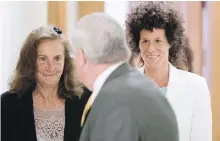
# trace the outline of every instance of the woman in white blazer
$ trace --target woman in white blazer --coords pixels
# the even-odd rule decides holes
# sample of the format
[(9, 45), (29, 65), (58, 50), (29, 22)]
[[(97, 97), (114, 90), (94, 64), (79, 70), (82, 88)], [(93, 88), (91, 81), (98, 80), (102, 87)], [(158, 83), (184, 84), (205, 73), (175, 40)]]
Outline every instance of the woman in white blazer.
[(178, 11), (173, 8), (172, 5), (166, 2), (149, 2), (145, 3), (142, 3), (136, 7), (135, 6), (127, 16), (126, 25), (126, 30), (128, 42), (134, 55), (141, 55), (139, 66), (139, 71), (151, 78), (160, 88), (163, 95), (167, 97), (175, 112), (177, 118), (179, 130), (179, 135), (180, 141), (212, 141), (212, 118), (210, 96), (206, 81), (203, 77), (183, 70), (187, 70), (188, 66), (184, 48), (186, 44), (184, 37), (184, 29), (182, 25), (183, 21)]

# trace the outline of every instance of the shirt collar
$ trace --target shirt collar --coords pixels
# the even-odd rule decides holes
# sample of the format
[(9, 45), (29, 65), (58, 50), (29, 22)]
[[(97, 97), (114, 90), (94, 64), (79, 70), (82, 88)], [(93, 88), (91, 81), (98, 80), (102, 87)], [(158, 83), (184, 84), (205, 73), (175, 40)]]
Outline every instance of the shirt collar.
[(124, 63), (124, 61), (120, 62), (117, 63), (112, 65), (103, 71), (96, 79), (93, 85), (93, 92), (91, 96), (91, 103), (92, 105), (99, 92), (102, 87), (107, 79), (113, 71), (119, 67), (120, 65)]

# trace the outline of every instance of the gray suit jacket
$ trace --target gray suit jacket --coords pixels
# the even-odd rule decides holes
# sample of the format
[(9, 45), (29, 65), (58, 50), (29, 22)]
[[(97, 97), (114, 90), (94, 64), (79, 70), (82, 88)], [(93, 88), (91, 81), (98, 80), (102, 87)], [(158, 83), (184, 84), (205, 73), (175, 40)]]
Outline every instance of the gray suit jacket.
[(124, 63), (115, 70), (108, 78), (101, 89), (93, 104), (84, 126), (81, 133), (80, 141), (178, 141), (178, 131), (176, 118), (174, 113), (170, 105), (164, 96), (160, 92), (157, 86), (147, 77), (141, 74), (135, 70), (130, 67), (127, 63)]

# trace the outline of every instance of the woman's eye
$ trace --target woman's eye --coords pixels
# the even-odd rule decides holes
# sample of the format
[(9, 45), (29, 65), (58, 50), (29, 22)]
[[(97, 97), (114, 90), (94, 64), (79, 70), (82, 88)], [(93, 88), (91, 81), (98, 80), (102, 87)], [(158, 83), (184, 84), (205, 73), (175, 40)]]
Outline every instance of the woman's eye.
[(161, 43), (161, 40), (156, 40), (156, 43)]
[(61, 57), (55, 57), (55, 61), (60, 61), (61, 59)]
[(46, 59), (46, 57), (40, 57), (39, 60), (41, 61), (45, 61)]
[(143, 43), (148, 43), (148, 40), (143, 40)]

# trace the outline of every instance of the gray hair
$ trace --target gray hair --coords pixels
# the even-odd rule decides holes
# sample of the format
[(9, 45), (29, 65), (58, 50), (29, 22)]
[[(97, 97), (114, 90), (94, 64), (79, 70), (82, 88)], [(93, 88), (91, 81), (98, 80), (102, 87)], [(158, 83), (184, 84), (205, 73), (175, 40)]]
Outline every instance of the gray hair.
[(89, 15), (85, 16), (78, 21), (75, 28), (73, 38), (72, 36), (73, 50), (75, 50), (77, 46), (77, 48), (81, 48), (84, 52), (87, 58), (91, 63), (98, 64), (106, 64), (115, 63), (121, 61), (127, 61), (130, 57), (130, 50), (127, 45), (126, 42), (124, 32), (122, 28), (115, 19), (114, 19), (106, 14), (102, 13), (94, 13)]

